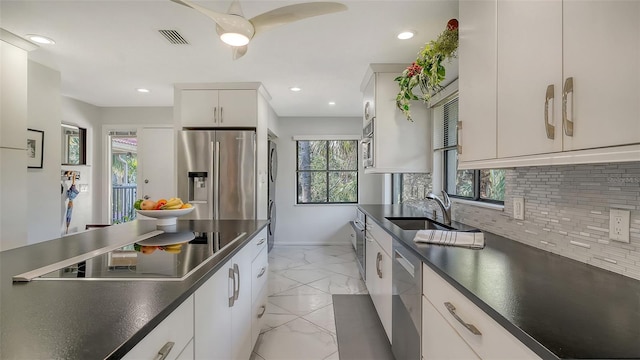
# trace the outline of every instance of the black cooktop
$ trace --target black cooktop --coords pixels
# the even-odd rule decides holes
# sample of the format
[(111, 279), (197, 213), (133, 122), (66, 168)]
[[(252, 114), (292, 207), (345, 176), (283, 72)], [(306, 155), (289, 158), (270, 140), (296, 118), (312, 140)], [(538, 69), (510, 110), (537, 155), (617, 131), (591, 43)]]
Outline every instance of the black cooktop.
[(220, 250), (235, 240), (244, 236), (244, 232), (236, 234), (213, 232), (178, 232), (166, 233), (135, 243), (128, 244), (112, 251), (100, 254), (78, 263), (55, 270), (33, 279), (34, 280), (153, 280), (177, 281), (182, 280), (215, 256)]

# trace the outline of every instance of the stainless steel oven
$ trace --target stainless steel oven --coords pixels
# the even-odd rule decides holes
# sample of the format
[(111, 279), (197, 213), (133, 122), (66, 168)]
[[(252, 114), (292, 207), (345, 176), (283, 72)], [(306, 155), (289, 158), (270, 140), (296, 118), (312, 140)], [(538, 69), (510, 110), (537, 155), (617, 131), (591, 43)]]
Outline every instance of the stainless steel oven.
[(363, 212), (356, 208), (356, 217), (353, 222), (353, 226), (356, 232), (356, 245), (355, 247), (357, 263), (363, 280), (365, 279), (365, 258), (366, 254), (365, 247), (366, 242), (365, 239), (365, 216)]

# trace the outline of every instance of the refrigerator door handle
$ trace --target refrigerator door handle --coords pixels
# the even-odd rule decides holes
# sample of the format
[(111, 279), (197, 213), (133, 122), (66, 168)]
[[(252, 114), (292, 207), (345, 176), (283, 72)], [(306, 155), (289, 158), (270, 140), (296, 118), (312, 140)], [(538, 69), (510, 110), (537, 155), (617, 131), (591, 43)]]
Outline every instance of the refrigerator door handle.
[(216, 177), (215, 168), (215, 162), (216, 156), (215, 149), (215, 145), (214, 141), (210, 141), (209, 146), (209, 154), (214, 157), (210, 159), (209, 167), (210, 165), (210, 174), (208, 184), (209, 188), (208, 195), (208, 214), (209, 218), (214, 219), (216, 215), (215, 210), (215, 203), (216, 199), (213, 190), (215, 186), (215, 175)]
[(219, 199), (220, 193), (220, 142), (216, 140), (215, 144), (214, 163), (214, 185), (213, 192), (215, 197), (215, 201), (213, 202), (214, 206), (214, 219), (220, 219), (220, 197)]

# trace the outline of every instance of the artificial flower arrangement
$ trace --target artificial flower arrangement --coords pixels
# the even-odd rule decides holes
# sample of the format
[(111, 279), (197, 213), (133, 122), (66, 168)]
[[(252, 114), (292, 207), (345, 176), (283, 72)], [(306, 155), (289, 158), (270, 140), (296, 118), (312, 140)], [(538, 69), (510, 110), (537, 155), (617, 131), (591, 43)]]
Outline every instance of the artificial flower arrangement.
[[(417, 59), (394, 80), (399, 82), (400, 91), (396, 98), (397, 107), (401, 110), (408, 120), (413, 121), (410, 112), (410, 100), (421, 100), (428, 102), (432, 94), (438, 91), (442, 88), (439, 84), (445, 79), (445, 68), (443, 64), (444, 61), (456, 57), (458, 45), (458, 19), (451, 19), (447, 24), (447, 28), (439, 35), (437, 39), (429, 42), (425, 46), (418, 54)], [(418, 85), (422, 95), (420, 97), (414, 94), (413, 89)]]

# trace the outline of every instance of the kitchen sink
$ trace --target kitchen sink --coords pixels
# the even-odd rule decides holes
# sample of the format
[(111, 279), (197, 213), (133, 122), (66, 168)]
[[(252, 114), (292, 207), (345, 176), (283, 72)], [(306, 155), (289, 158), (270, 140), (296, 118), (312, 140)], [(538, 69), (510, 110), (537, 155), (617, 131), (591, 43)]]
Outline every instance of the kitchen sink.
[(446, 231), (455, 230), (454, 228), (434, 222), (430, 219), (426, 218), (417, 218), (413, 217), (409, 218), (405, 217), (387, 217), (386, 219), (394, 224), (404, 230), (442, 230)]

